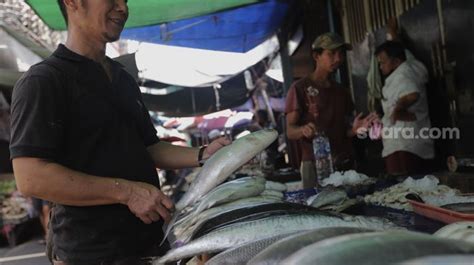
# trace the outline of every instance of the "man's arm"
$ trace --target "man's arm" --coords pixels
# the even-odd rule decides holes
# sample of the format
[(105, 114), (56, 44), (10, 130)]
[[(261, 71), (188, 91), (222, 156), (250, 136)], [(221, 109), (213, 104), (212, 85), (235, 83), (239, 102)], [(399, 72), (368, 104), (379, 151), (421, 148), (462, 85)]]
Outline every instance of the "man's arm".
[[(156, 167), (163, 169), (177, 169), (184, 168), (195, 167), (199, 166), (198, 155), (200, 148), (194, 148), (178, 146), (165, 142), (161, 141), (148, 147), (147, 149), (151, 156), (153, 160)], [(218, 150), (224, 146), (230, 144), (229, 140), (223, 137), (222, 137), (215, 140), (208, 146), (204, 149), (202, 159), (205, 160)]]
[(161, 218), (168, 220), (170, 216), (168, 210), (173, 208), (172, 202), (155, 187), (146, 183), (134, 182), (123, 179), (110, 177), (111, 178), (93, 176), (69, 169), (56, 163), (43, 159), (28, 157), (18, 157), (13, 160), (13, 167), (18, 189), (25, 195), (41, 198), (50, 201), (61, 204), (73, 206), (88, 206), (114, 204), (122, 204), (127, 205), (132, 212), (145, 223), (150, 223)]
[(286, 117), (287, 133), (287, 137), (292, 140), (296, 140), (300, 139), (304, 137), (311, 139), (315, 134), (316, 132), (316, 128), (315, 124), (311, 123), (306, 124), (302, 126), (298, 126), (297, 124), (299, 119), (300, 119), (300, 114), (296, 111), (292, 111), (294, 112), (287, 113)]
[(415, 92), (414, 92), (400, 98), (397, 102), (395, 107), (391, 116), (391, 119), (393, 123), (397, 121), (397, 120), (404, 121), (412, 121), (416, 120), (416, 118), (415, 114), (407, 110), (410, 107), (418, 101), (419, 97), (419, 93)]

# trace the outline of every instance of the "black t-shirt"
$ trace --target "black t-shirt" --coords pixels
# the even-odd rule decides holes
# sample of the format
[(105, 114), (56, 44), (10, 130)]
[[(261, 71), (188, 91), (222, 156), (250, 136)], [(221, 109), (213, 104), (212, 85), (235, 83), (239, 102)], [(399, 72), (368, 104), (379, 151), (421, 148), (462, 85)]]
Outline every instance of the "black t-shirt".
[[(113, 81), (109, 80), (101, 65), (87, 58), (77, 54), (60, 45), (51, 57), (32, 67), (17, 83), (13, 91), (12, 106), (12, 133), (10, 146), (11, 158), (22, 157), (35, 157), (51, 160), (74, 170), (97, 176), (115, 177), (148, 183), (160, 187), (155, 167), (146, 147), (159, 142), (156, 132), (141, 98), (140, 91), (134, 79), (117, 63), (111, 60)], [(81, 207), (57, 205), (51, 220), (55, 255), (71, 264), (93, 264), (105, 258), (144, 254), (141, 252), (160, 242), (162, 238), (161, 222), (146, 225), (129, 211), (126, 205), (116, 205)]]

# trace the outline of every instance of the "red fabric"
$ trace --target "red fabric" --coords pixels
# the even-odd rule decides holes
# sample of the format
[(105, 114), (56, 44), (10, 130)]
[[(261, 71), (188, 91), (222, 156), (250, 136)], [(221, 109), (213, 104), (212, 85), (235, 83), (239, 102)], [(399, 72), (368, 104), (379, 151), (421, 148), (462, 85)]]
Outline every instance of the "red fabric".
[[(326, 88), (319, 88), (310, 78), (306, 77), (293, 83), (288, 93), (286, 101), (286, 114), (296, 111), (300, 114), (300, 120), (298, 125), (303, 125), (312, 122), (319, 128), (324, 131), (329, 138), (334, 159), (343, 160), (346, 158), (352, 158), (352, 144), (350, 138), (346, 137), (349, 126), (347, 118), (351, 115), (354, 108), (350, 95), (343, 87), (335, 82), (331, 82), (331, 86)], [(309, 161), (313, 160), (312, 143), (311, 139), (300, 139), (302, 158), (303, 161)], [(311, 90), (316, 91), (310, 87), (317, 89), (317, 95), (311, 95)], [(315, 113), (319, 114), (315, 118)]]
[(393, 153), (385, 158), (386, 172), (392, 175), (401, 175), (418, 174), (424, 172), (426, 167), (428, 166), (429, 161), (422, 158), (412, 153), (403, 151), (399, 151)]

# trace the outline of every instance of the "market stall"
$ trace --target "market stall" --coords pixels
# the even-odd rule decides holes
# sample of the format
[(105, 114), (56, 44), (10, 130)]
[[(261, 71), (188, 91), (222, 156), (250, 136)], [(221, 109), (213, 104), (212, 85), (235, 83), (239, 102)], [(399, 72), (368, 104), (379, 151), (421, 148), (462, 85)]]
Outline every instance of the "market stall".
[[(207, 162), (201, 173), (195, 173), (188, 181), (198, 183), (188, 187), (176, 205), (177, 211), (168, 229), (170, 233), (168, 238), (173, 248), (163, 257), (159, 258), (157, 262), (187, 261), (192, 258), (212, 264), (279, 264), (312, 264), (316, 261), (335, 259), (344, 264), (340, 257), (346, 259), (351, 255), (350, 242), (366, 242), (373, 247), (384, 249), (397, 248), (399, 255), (388, 253), (361, 257), (350, 264), (378, 264), (383, 257), (396, 263), (426, 256), (459, 254), (463, 258), (471, 258), (474, 253), (473, 236), (474, 212), (472, 208), (474, 197), (448, 186), (441, 184), (438, 178), (432, 175), (407, 177), (386, 176), (381, 178), (370, 177), (352, 170), (344, 172), (335, 172), (323, 180), (320, 186), (310, 189), (302, 189), (299, 182), (275, 182), (265, 178), (267, 175), (258, 162), (258, 154), (275, 139), (270, 129), (253, 133), (235, 141), (229, 148), (220, 151)], [(339, 250), (332, 254), (327, 253), (327, 245), (333, 246)], [(371, 250), (362, 246), (353, 246), (364, 254)], [(257, 146), (250, 145), (257, 139), (264, 144)], [(209, 181), (201, 183), (204, 174)], [(311, 247), (313, 251), (305, 251), (304, 247)], [(224, 163), (222, 167), (214, 167), (219, 163)], [(240, 157), (230, 160), (223, 157)]]
[(38, 215), (33, 206), (32, 200), (21, 195), (17, 190), (15, 181), (12, 174), (0, 174), (0, 203), (1, 207), (0, 218), (0, 238), (8, 243), (12, 247), (17, 245), (27, 240), (40, 231), (40, 228), (38, 220)]
[[(184, 264), (190, 260), (208, 264), (396, 264), (414, 264), (413, 259), (428, 258), (429, 262), (449, 264), (474, 262), (474, 195), (474, 179), (463, 175), (369, 176), (353, 170), (332, 172), (320, 178), (317, 188), (302, 189), (299, 170), (268, 167), (267, 151), (272, 144), (286, 141), (284, 130), (262, 129), (278, 127), (273, 111), (285, 112), (285, 96), (292, 78), (302, 77), (302, 72), (291, 73), (289, 55), (294, 53), (304, 34), (294, 34), (297, 22), (292, 16), (309, 13), (313, 16), (318, 8), (329, 14), (305, 22), (302, 28), (317, 25), (315, 33), (326, 29), (323, 20), (328, 20), (332, 31), (343, 27), (347, 37), (356, 43), (362, 41), (370, 31), (382, 28), (392, 9), (397, 17), (413, 7), (416, 3), (378, 6), (379, 1), (301, 1), (314, 8), (297, 12), (290, 4), (299, 1), (279, 1), (232, 0), (228, 1), (143, 0), (129, 1), (130, 17), (121, 36), (131, 42), (140, 42), (133, 54), (118, 43), (116, 52), (124, 55), (117, 58), (138, 83), (142, 94), (137, 103), (145, 106), (156, 115), (183, 116), (200, 116), (195, 118), (170, 118), (156, 127), (160, 139), (182, 145), (204, 145), (217, 136), (225, 135), (233, 141), (206, 159), (201, 159), (205, 148), (193, 149), (198, 155), (192, 166), (205, 164), (200, 168), (182, 170), (183, 177), (170, 170), (165, 182), (160, 172), (161, 191), (175, 201), (172, 219), (164, 228), (171, 249), (163, 256), (153, 258), (155, 264)], [(73, 248), (64, 257), (72, 253), (87, 259), (90, 253), (98, 254), (97, 260), (114, 255), (123, 250), (113, 245), (123, 240), (141, 247), (143, 237), (133, 232), (146, 232), (151, 238), (161, 227), (155, 212), (151, 220), (158, 230), (135, 230), (129, 224), (114, 227), (115, 219), (137, 223), (130, 211), (123, 207), (124, 218), (112, 211), (97, 211), (102, 202), (86, 206), (80, 201), (62, 207), (81, 207), (81, 218), (71, 217), (81, 226), (86, 221), (92, 224), (81, 228), (86, 236), (92, 231), (96, 240), (72, 243), (82, 244), (83, 253)], [(15, 191), (15, 182), (11, 179), (0, 183), (2, 234), (10, 245), (16, 245), (35, 218), (30, 201)], [(17, 12), (15, 3), (8, 6), (20, 17), (35, 13), (52, 29), (63, 31), (66, 27), (55, 1), (24, 0), (30, 8), (27, 12)], [(338, 73), (336, 79), (344, 78), (348, 71), (353, 101), (362, 101), (360, 91), (353, 91), (365, 77), (354, 77), (349, 73), (360, 72), (349, 54), (349, 68)], [(0, 86), (12, 87), (19, 75), (40, 58), (35, 55), (25, 68), (0, 73)], [(270, 125), (247, 130), (254, 119), (250, 110), (261, 109), (264, 105), (270, 117)], [(121, 176), (129, 167), (124, 163), (111, 163), (93, 174), (105, 178), (120, 164), (125, 170), (117, 170), (118, 175), (130, 181), (134, 172)], [(74, 231), (78, 225), (58, 228), (56, 243), (70, 243), (79, 237), (79, 232), (64, 240), (61, 229)], [(226, 110), (220, 113), (202, 116), (211, 112), (237, 107), (253, 99), (252, 107), (240, 112)], [(435, 52), (434, 59), (447, 47), (424, 40)], [(116, 152), (111, 148), (107, 153), (113, 153), (126, 161), (130, 148)], [(278, 89), (278, 103), (270, 99), (273, 81)], [(388, 12), (372, 27), (371, 19), (386, 8)], [(305, 36), (306, 49), (299, 49), (307, 58), (312, 35)], [(89, 167), (101, 161), (92, 159), (91, 165), (78, 167), (80, 172), (88, 172)], [(101, 114), (100, 110), (80, 118), (85, 121)], [(198, 130), (197, 136), (189, 137), (184, 130)], [(19, 67), (23, 57), (17, 56), (11, 62)], [(56, 41), (48, 34), (40, 34), (48, 40), (48, 45)], [(1, 25), (0, 36), (12, 35)], [(337, 25), (334, 16), (342, 16), (342, 25)], [(142, 158), (130, 152), (129, 160)], [(452, 63), (432, 63), (441, 68)], [(124, 136), (123, 145), (131, 138), (131, 133)], [(115, 237), (101, 237), (103, 230)], [(100, 129), (105, 125), (97, 123), (92, 130)], [(114, 188), (120, 187), (120, 180), (114, 180)], [(92, 221), (103, 220), (103, 228)], [(292, 48), (288, 38), (297, 39)], [(150, 165), (150, 172), (155, 173), (155, 163)], [(322, 2), (327, 2), (328, 8), (320, 8)], [(368, 13), (365, 19), (356, 13)], [(96, 145), (108, 139), (106, 134)], [(64, 220), (56, 216), (55, 224)], [(93, 148), (83, 156), (92, 155)], [(144, 197), (143, 202), (154, 201)], [(331, 151), (325, 155), (331, 159)]]

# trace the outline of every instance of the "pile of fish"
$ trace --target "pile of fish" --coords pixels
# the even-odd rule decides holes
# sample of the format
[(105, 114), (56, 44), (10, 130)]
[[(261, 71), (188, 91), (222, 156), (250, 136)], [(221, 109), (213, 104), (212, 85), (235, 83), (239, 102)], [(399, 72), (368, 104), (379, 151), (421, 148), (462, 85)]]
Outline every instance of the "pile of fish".
[(187, 207), (192, 205), (205, 194), (223, 182), (236, 170), (270, 145), (277, 138), (278, 134), (275, 130), (267, 129), (255, 132), (238, 139), (231, 144), (223, 147), (210, 157), (206, 162), (199, 173), (196, 177), (187, 191), (175, 206), (175, 207), (178, 212), (183, 210)]
[(236, 170), (270, 145), (277, 138), (278, 134), (274, 129), (265, 129), (247, 135), (236, 140), (231, 144), (221, 148), (208, 159), (193, 181), (189, 188), (180, 200), (175, 205), (176, 210), (170, 222), (167, 226), (164, 241), (175, 226), (176, 222), (180, 219), (184, 218), (187, 212), (194, 212), (194, 215), (198, 215), (197, 211), (202, 211), (211, 206), (196, 206), (196, 203), (200, 200), (213, 189), (222, 183)]
[(439, 202), (433, 202), (433, 204), (441, 205), (450, 202), (446, 198), (457, 196), (457, 194), (460, 192), (445, 185), (439, 185), (439, 181), (435, 176), (428, 175), (421, 179), (417, 180), (409, 177), (403, 182), (385, 189), (366, 196), (364, 197), (364, 201), (369, 204), (379, 205), (409, 211), (414, 211), (406, 198), (406, 194), (414, 193), (418, 195), (426, 202), (432, 201), (436, 198), (445, 198), (444, 200), (440, 200)]
[(204, 254), (215, 255), (205, 264), (328, 264), (332, 265), (347, 264), (380, 264), (380, 260), (389, 265), (429, 255), (461, 255), (474, 254), (474, 245), (469, 242), (440, 236), (434, 236), (406, 231), (383, 219), (371, 217), (352, 216), (322, 211), (314, 207), (324, 208), (328, 205), (337, 205), (346, 201), (347, 196), (344, 192), (329, 189), (308, 201), (308, 205), (283, 202), (283, 196), (286, 186), (282, 184), (268, 181), (261, 177), (246, 177), (226, 182), (227, 178), (238, 168), (268, 146), (276, 137), (276, 132), (272, 130), (264, 130), (248, 135), (221, 149), (208, 160), (183, 197), (176, 205), (176, 211), (170, 224), (167, 228), (174, 248), (163, 256), (155, 260), (153, 264), (166, 264)]
[(172, 228), (172, 232), (176, 240), (174, 245), (181, 245), (188, 242), (191, 238), (205, 222), (225, 213), (238, 209), (252, 207), (264, 204), (282, 202), (283, 198), (283, 192), (287, 188), (284, 184), (268, 181), (260, 177), (246, 177), (227, 182), (217, 187), (199, 199), (193, 206), (188, 208), (186, 212), (175, 222)]
[[(315, 228), (317, 222), (324, 225), (331, 216), (314, 214), (302, 215), (272, 217), (255, 221), (236, 223), (216, 230), (184, 246), (172, 250), (161, 258), (154, 261), (155, 265), (170, 262), (204, 253), (217, 253), (205, 265), (248, 264), (246, 265), (301, 264), (341, 265), (352, 264), (358, 265), (373, 264), (461, 264), (459, 263), (431, 263), (441, 261), (470, 261), (472, 265), (474, 250), (474, 244), (466, 241), (438, 237), (434, 235), (391, 229), (380, 231), (362, 226), (345, 226), (340, 223), (334, 223), (327, 227)], [(418, 258), (433, 256), (427, 262)], [(304, 227), (296, 229), (296, 223)], [(416, 263), (407, 262), (416, 258)], [(378, 223), (373, 228), (380, 228)]]
[(370, 218), (358, 216), (346, 216), (330, 214), (315, 210), (309, 211), (290, 211), (286, 210), (276, 215), (270, 213), (268, 217), (263, 217), (267, 212), (262, 212), (263, 216), (261, 216), (256, 219), (244, 220), (223, 225), (199, 237), (194, 239), (182, 246), (172, 249), (164, 256), (157, 261), (160, 263), (165, 263), (205, 253), (216, 253), (244, 244), (270, 237), (326, 227), (351, 227), (368, 228), (378, 230), (394, 229), (394, 225), (387, 221), (376, 218)]
[[(232, 172), (265, 148), (276, 139), (276, 132), (272, 130), (264, 130), (248, 135), (221, 149), (209, 159), (183, 197), (176, 205), (176, 211), (167, 230), (171, 233), (169, 238), (174, 248), (158, 260), (156, 264), (165, 263), (188, 258), (205, 253), (216, 253), (256, 241), (255, 247), (251, 247), (256, 255), (257, 245), (260, 249), (285, 236), (304, 231), (327, 227), (351, 227), (378, 230), (383, 230), (395, 228), (394, 224), (382, 219), (343, 215), (324, 212), (306, 205), (283, 202), (283, 193), (287, 187), (283, 184), (267, 181), (260, 177), (246, 177), (223, 183)], [(249, 249), (243, 248), (232, 253), (244, 253), (249, 254)], [(248, 260), (255, 255), (247, 255)]]

